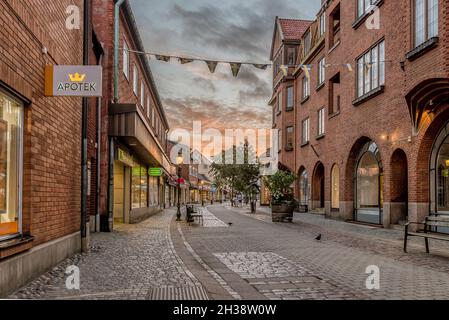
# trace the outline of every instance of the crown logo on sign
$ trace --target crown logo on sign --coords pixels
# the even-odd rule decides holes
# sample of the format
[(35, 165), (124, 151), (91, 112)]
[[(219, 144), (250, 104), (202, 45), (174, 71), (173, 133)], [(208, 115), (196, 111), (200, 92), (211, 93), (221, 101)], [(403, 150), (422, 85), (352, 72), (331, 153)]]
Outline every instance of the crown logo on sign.
[(74, 73), (76, 74), (72, 75), (74, 74), (69, 74), (70, 81), (75, 82), (80, 82), (84, 81), (84, 80), (86, 76), (85, 74)]

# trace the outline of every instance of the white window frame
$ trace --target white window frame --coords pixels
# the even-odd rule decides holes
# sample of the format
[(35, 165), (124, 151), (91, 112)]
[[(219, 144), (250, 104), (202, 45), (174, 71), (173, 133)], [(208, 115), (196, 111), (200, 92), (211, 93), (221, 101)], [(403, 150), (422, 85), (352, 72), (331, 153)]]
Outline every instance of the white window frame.
[(137, 95), (138, 97), (138, 78), (139, 80), (138, 68), (136, 64), (134, 64), (133, 67), (133, 91), (136, 97)]
[(326, 14), (324, 11), (319, 17), (319, 35), (320, 37), (324, 35), (326, 31)]
[(302, 98), (305, 99), (309, 97), (310, 97), (310, 81), (308, 77), (306, 76), (304, 76), (303, 79), (303, 90), (302, 94), (303, 94)]
[(277, 103), (277, 114), (280, 114), (282, 111), (283, 97), (282, 92), (281, 90), (278, 94)]
[(141, 85), (140, 102), (142, 108), (146, 107), (145, 106), (145, 82), (143, 81), (141, 81)]
[(310, 118), (307, 118), (302, 121), (302, 140), (301, 140), (303, 145), (309, 143), (310, 141)]
[(317, 135), (319, 137), (325, 135), (325, 107), (322, 108), (317, 111), (318, 117)]
[(413, 0), (413, 10), (414, 32), (414, 43), (416, 47), (422, 44), (432, 38), (438, 36), (439, 20), (439, 7), (438, 0)]
[(287, 87), (287, 110), (293, 110), (294, 108), (294, 86), (291, 86)]
[(360, 57), (357, 61), (357, 97), (359, 98), (368, 93), (380, 87), (385, 85), (385, 41), (383, 40), (372, 47)]
[[(289, 151), (293, 150), (295, 142), (294, 144), (294, 139), (295, 141), (294, 132), (294, 128), (293, 126), (290, 126), (286, 127), (286, 145), (285, 147), (287, 151)], [(290, 145), (288, 141), (289, 139), (289, 129), (291, 129), (291, 132), (292, 140)]]
[(123, 43), (123, 72), (127, 80), (128, 79), (129, 81), (130, 58), (129, 60), (129, 49), (127, 44), (125, 40)]
[(147, 118), (150, 119), (150, 115), (151, 101), (150, 95), (148, 95), (147, 98), (147, 103), (146, 110)]
[(372, 5), (378, 0), (358, 0), (357, 3), (357, 18), (359, 18), (366, 14), (366, 13), (370, 12)]
[(325, 67), (325, 57), (324, 57), (319, 61), (318, 76), (318, 86), (322, 85), (325, 81), (326, 76)]

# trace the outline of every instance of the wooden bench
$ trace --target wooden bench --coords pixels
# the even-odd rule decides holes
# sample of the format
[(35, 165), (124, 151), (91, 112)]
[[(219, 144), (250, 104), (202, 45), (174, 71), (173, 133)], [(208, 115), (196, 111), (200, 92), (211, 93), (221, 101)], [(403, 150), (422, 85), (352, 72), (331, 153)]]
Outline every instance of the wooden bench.
[[(439, 240), (444, 241), (449, 241), (449, 235), (435, 232), (431, 229), (438, 227), (449, 227), (449, 216), (430, 216), (422, 223), (418, 223), (410, 222), (405, 225), (404, 248), (404, 252), (407, 252), (407, 245), (408, 237), (412, 236), (417, 237), (421, 237), (425, 239), (426, 252), (430, 254), (429, 245), (429, 239)], [(413, 224), (419, 225), (423, 226), (423, 229), (416, 232), (409, 232), (409, 226)]]

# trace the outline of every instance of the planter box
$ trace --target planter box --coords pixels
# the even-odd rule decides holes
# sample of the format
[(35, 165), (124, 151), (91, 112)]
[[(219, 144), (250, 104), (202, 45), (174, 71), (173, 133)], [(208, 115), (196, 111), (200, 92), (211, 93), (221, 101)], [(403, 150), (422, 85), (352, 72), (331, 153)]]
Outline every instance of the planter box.
[(275, 222), (285, 222), (283, 221), (291, 222), (293, 219), (294, 205), (282, 204), (280, 205), (272, 205), (272, 221)]

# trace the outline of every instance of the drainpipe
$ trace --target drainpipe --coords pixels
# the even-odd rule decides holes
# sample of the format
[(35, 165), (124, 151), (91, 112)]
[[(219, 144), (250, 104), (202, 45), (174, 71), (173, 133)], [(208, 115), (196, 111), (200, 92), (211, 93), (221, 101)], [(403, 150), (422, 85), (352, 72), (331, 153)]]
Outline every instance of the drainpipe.
[[(96, 193), (96, 208), (95, 231), (100, 233), (100, 212), (101, 208), (100, 207), (101, 185), (101, 145), (102, 147), (101, 140), (101, 123), (102, 117), (101, 119), (102, 101), (103, 101), (100, 96), (97, 101), (97, 157), (96, 184), (97, 188)], [(99, 59), (98, 65), (102, 66), (103, 60), (103, 53)]]
[[(119, 81), (119, 64), (120, 30), (119, 26), (120, 18), (120, 9), (121, 5), (126, 1), (124, 0), (117, 0), (115, 4), (114, 11), (114, 96), (113, 100), (115, 104), (119, 101), (119, 93), (118, 89)], [(111, 232), (113, 231), (113, 205), (114, 201), (113, 197), (114, 193), (114, 141), (112, 137), (109, 137), (108, 182), (108, 193), (107, 214), (106, 231)]]
[[(88, 185), (87, 150), (87, 143), (88, 109), (89, 107), (87, 98), (83, 98), (82, 103), (82, 172), (81, 195), (81, 248), (82, 252), (87, 252), (89, 247), (88, 238), (87, 194)], [(89, 65), (89, 38), (90, 6), (90, 0), (84, 0), (84, 14), (83, 21), (84, 19), (83, 36), (83, 65)]]
[(114, 18), (115, 16), (114, 29), (115, 27), (114, 34), (114, 102), (117, 103), (119, 99), (118, 84), (119, 80), (119, 50), (120, 44), (119, 33), (120, 9), (121, 5), (126, 1), (124, 0), (118, 0), (115, 4), (115, 13)]

